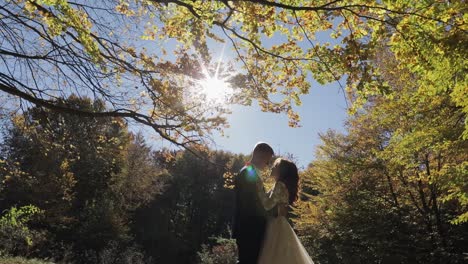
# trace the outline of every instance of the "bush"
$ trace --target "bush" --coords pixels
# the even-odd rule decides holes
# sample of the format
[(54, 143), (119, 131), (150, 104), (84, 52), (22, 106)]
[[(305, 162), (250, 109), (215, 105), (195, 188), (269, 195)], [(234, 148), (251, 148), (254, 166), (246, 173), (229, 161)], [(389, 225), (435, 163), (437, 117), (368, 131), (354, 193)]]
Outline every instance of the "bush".
[(27, 255), (30, 249), (34, 244), (35, 238), (41, 235), (37, 232), (29, 229), (27, 224), (33, 216), (43, 213), (40, 209), (34, 206), (30, 205), (18, 208), (14, 207), (6, 211), (4, 215), (0, 219), (0, 251), (7, 254), (16, 255)]
[(111, 241), (104, 250), (100, 251), (100, 256), (101, 264), (144, 264), (149, 262), (138, 246), (133, 244), (129, 245), (122, 244), (117, 241)]
[(202, 245), (202, 250), (197, 253), (199, 260), (199, 264), (235, 264), (237, 261), (237, 246), (235, 240), (231, 239), (219, 238), (215, 238), (216, 243), (212, 246), (206, 245)]

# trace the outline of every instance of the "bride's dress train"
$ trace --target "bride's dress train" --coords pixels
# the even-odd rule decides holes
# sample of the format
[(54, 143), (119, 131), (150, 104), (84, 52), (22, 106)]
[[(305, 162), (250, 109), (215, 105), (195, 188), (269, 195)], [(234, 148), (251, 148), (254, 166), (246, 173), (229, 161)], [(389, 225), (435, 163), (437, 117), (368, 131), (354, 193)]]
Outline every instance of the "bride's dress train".
[[(270, 218), (267, 224), (263, 247), (258, 262), (260, 264), (312, 264), (314, 263), (310, 257), (287, 220), (285, 216), (279, 216), (271, 219)], [(288, 204), (288, 192), (286, 186), (281, 182), (277, 182), (268, 196), (263, 190), (263, 184), (257, 188), (261, 202), (266, 209), (270, 209), (277, 205), (284, 206)]]
[(264, 243), (259, 260), (258, 264), (276, 264), (274, 263), (283, 264), (313, 264), (312, 260), (288, 222), (285, 217), (279, 217), (269, 220), (267, 225), (266, 236), (264, 240)]

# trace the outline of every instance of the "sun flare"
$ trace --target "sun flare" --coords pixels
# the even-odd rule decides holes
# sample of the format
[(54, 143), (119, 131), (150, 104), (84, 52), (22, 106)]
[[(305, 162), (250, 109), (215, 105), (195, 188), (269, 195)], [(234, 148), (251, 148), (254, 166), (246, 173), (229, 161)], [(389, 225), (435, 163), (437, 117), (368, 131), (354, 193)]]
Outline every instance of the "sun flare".
[(230, 97), (234, 94), (234, 90), (229, 81), (229, 80), (234, 74), (230, 68), (223, 65), (224, 45), (218, 61), (216, 65), (205, 65), (199, 56), (199, 61), (202, 73), (203, 78), (195, 81), (198, 91), (203, 98), (210, 102), (214, 102), (218, 104), (223, 104), (229, 101), (229, 97)]
[(226, 82), (226, 80), (220, 79), (215, 76), (216, 77), (207, 76), (206, 78), (200, 81), (201, 91), (206, 97), (207, 100), (213, 101), (223, 102), (227, 99), (226, 97), (230, 95), (232, 92), (232, 88), (231, 88), (229, 83)]

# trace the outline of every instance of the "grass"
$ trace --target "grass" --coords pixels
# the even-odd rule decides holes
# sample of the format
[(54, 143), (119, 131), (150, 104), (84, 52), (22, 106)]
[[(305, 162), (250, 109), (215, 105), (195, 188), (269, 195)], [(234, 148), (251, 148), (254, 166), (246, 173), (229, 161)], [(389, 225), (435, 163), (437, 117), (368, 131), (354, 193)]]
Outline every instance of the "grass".
[(19, 257), (0, 257), (0, 264), (53, 264), (53, 262), (49, 262), (41, 260), (35, 259), (27, 259)]

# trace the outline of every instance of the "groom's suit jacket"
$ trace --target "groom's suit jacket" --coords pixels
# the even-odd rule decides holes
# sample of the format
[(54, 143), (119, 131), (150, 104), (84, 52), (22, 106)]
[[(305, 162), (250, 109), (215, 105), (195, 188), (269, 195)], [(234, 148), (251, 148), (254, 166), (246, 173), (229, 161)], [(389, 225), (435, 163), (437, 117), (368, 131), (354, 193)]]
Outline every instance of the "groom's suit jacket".
[(256, 187), (257, 181), (261, 180), (257, 172), (252, 165), (245, 165), (235, 177), (234, 181), (235, 203), (235, 207), (233, 223), (233, 238), (240, 239), (258, 238), (263, 239), (266, 224), (266, 220), (269, 214), (264, 208), (257, 194)]

